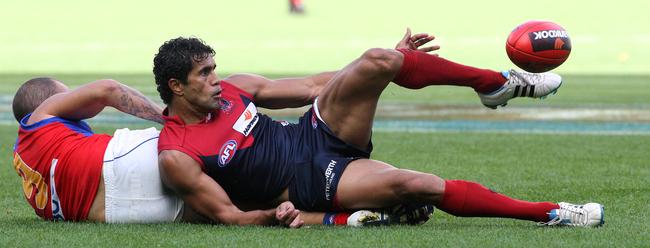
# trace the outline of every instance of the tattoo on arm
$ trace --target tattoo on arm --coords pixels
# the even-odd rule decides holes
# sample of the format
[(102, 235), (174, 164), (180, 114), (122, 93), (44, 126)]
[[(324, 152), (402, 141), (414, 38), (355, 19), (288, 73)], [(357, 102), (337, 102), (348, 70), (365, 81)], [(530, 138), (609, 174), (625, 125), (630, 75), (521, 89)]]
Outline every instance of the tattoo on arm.
[(117, 109), (124, 112), (140, 118), (152, 121), (159, 123), (163, 123), (162, 115), (162, 111), (161, 107), (139, 92), (125, 86), (119, 88), (119, 99)]

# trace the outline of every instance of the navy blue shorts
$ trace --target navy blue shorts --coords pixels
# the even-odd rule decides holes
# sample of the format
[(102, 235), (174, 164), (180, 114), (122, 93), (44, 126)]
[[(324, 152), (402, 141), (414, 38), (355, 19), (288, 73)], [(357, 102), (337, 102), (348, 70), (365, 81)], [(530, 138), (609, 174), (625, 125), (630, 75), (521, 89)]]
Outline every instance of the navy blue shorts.
[(301, 142), (305, 147), (306, 159), (302, 162), (296, 164), (295, 176), (289, 187), (289, 200), (299, 209), (305, 211), (331, 211), (340, 209), (337, 203), (336, 194), (339, 181), (344, 170), (351, 161), (362, 158), (369, 158), (372, 148), (372, 143), (369, 143), (367, 148), (359, 148), (353, 145), (347, 143), (336, 137), (323, 121), (319, 119), (312, 108), (301, 117), (296, 127), (300, 134)]

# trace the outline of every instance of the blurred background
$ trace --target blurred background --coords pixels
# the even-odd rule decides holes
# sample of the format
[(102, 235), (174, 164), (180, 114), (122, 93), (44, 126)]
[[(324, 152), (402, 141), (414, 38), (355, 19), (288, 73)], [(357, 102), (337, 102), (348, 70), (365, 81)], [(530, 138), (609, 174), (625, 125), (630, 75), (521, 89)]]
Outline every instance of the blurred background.
[(436, 1), (418, 0), (384, 1), (304, 0), (305, 11), (303, 15), (290, 14), (285, 0), (196, 1), (163, 1), (143, 0), (83, 1), (79, 0), (45, 1), (30, 0), (20, 1), (3, 0), (0, 4), (4, 14), (0, 16), (0, 73), (149, 73), (156, 50), (164, 41), (179, 36), (195, 36), (203, 39), (215, 48), (220, 72), (242, 71), (278, 74), (310, 73), (340, 68), (369, 47), (392, 47), (410, 26), (414, 32), (427, 32), (438, 36), (437, 42), (443, 47), (440, 53), (444, 57), (463, 63), (488, 68), (503, 69), (512, 67), (504, 51), (505, 40), (510, 31), (519, 24), (531, 19), (551, 20), (563, 26), (571, 35), (573, 46), (571, 57), (557, 72), (564, 73), (615, 74), (650, 74), (650, 18), (646, 13), (650, 6), (650, 2), (637, 0), (620, 0), (613, 4), (601, 4), (584, 1), (570, 1), (550, 0), (534, 2), (508, 0), (486, 1)]
[[(514, 67), (507, 57), (504, 49), (507, 36), (516, 25), (532, 19), (552, 20), (569, 31), (573, 46), (569, 60), (553, 71), (564, 75), (564, 84), (558, 95), (543, 101), (514, 99), (506, 110), (491, 111), (482, 107), (473, 91), (455, 87), (430, 87), (415, 92), (392, 86), (384, 93), (379, 118), (441, 119), (558, 120), (634, 121), (650, 122), (650, 48), (650, 18), (646, 13), (650, 2), (637, 0), (621, 0), (613, 4), (600, 4), (584, 1), (553, 1), (527, 2), (510, 0), (488, 1), (433, 1), (419, 0), (383, 1), (303, 0), (303, 14), (289, 12), (289, 2), (282, 0), (196, 1), (163, 1), (143, 0), (85, 1), (75, 0), (53, 1), (1, 1), (0, 6), (4, 11), (0, 18), (0, 101), (8, 104), (18, 85), (33, 76), (53, 76), (73, 86), (101, 78), (115, 78), (138, 89), (158, 101), (151, 72), (153, 56), (164, 41), (180, 36), (195, 36), (204, 40), (216, 50), (217, 73), (222, 77), (235, 72), (257, 73), (273, 78), (303, 75), (341, 68), (370, 47), (393, 47), (409, 26), (416, 33), (425, 31), (438, 37), (434, 42), (442, 46), (439, 55), (464, 64), (501, 71)], [(296, 113), (289, 111), (275, 114), (291, 116)], [(3, 103), (2, 116), (6, 117), (7, 105)]]

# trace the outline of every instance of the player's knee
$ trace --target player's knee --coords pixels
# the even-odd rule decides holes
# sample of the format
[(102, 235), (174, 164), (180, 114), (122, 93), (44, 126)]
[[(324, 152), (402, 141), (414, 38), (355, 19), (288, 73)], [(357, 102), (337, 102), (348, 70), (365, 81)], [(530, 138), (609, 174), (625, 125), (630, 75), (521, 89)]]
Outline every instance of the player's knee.
[(394, 190), (395, 194), (402, 200), (420, 200), (436, 198), (444, 193), (442, 187), (439, 187), (438, 181), (436, 176), (422, 173), (409, 173), (399, 179), (397, 184), (395, 185)]
[(364, 68), (364, 70), (381, 73), (396, 73), (400, 68), (403, 58), (402, 54), (393, 50), (377, 48), (373, 48), (366, 51), (361, 57), (361, 63)]

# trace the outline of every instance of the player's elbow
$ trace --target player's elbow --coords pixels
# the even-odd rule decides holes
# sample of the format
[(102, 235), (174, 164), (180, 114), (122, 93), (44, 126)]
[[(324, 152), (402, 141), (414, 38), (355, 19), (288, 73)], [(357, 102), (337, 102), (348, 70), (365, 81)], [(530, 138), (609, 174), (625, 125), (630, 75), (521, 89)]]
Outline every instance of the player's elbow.
[(111, 79), (100, 79), (102, 80), (97, 80), (95, 83), (97, 84), (99, 88), (108, 91), (114, 91), (118, 90), (121, 86), (122, 84), (119, 82), (115, 80)]
[(109, 99), (118, 92), (122, 86), (122, 84), (115, 80), (111, 79), (102, 79), (96, 81), (92, 83), (96, 97), (97, 100), (101, 100), (107, 103)]

